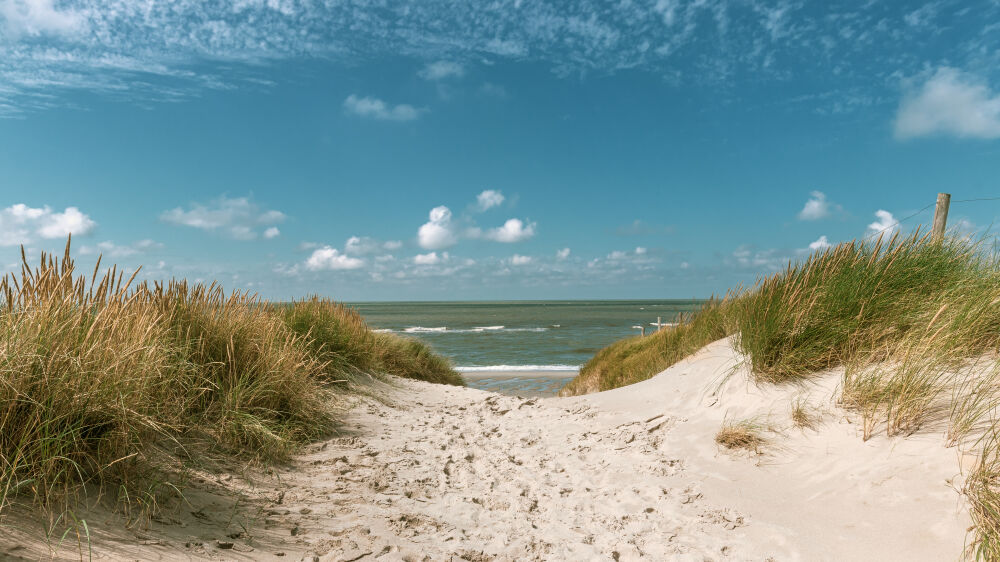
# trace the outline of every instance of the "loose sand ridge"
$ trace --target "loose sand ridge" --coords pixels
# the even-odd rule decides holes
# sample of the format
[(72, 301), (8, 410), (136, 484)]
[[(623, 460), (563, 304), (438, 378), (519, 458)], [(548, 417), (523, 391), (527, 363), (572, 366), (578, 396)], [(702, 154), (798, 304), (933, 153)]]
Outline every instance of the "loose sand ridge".
[[(95, 558), (169, 559), (484, 560), (952, 560), (960, 557), (970, 521), (959, 493), (961, 482), (955, 449), (945, 449), (942, 436), (930, 433), (903, 438), (861, 440), (859, 427), (830, 402), (840, 375), (828, 372), (809, 387), (757, 387), (750, 384), (730, 343), (720, 340), (649, 381), (608, 392), (574, 398), (523, 399), (462, 388), (400, 380), (374, 389), (385, 397), (380, 401), (365, 399), (348, 413), (341, 436), (316, 444), (273, 478), (259, 479), (251, 490), (240, 477), (193, 486), (189, 505), (168, 512), (138, 539), (130, 534), (105, 534), (93, 544)], [(762, 456), (721, 450), (712, 439), (725, 419), (754, 418), (774, 429)], [(32, 559), (48, 551), (28, 531), (0, 539), (0, 552)], [(788, 408), (794, 399), (804, 400), (821, 420), (815, 431), (792, 428)], [(245, 492), (242, 511), (233, 509), (231, 489)]]

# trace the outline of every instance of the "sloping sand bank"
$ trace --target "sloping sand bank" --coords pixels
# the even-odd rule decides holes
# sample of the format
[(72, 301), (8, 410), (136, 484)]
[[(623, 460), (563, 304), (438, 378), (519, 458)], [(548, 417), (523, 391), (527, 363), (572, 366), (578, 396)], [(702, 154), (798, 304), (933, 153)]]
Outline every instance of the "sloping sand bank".
[[(810, 387), (756, 387), (750, 383), (729, 343), (721, 340), (646, 382), (608, 392), (575, 398), (526, 399), (404, 380), (383, 388), (387, 401), (366, 400), (349, 414), (344, 435), (314, 446), (291, 466), (247, 489), (238, 477), (225, 486), (244, 489), (243, 510), (257, 516), (235, 518), (225, 495), (191, 492), (191, 502), (143, 532), (144, 540), (104, 537), (93, 543), (94, 558), (357, 560), (955, 560), (960, 558), (970, 521), (960, 494), (959, 459), (938, 434), (864, 440), (850, 416), (831, 402), (840, 373), (828, 373)], [(725, 420), (752, 418), (774, 429), (760, 454), (731, 452), (716, 445), (713, 438)], [(797, 399), (821, 419), (814, 430), (794, 428), (789, 409)], [(28, 534), (22, 534), (21, 557), (40, 553)]]

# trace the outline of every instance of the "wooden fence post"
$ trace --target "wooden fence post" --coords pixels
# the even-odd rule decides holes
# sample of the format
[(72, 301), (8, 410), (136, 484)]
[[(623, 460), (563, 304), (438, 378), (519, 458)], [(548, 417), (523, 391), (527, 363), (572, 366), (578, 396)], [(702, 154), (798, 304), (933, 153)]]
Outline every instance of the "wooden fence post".
[(933, 241), (941, 241), (944, 237), (946, 229), (947, 217), (949, 209), (951, 195), (947, 193), (939, 193), (937, 199), (931, 237)]

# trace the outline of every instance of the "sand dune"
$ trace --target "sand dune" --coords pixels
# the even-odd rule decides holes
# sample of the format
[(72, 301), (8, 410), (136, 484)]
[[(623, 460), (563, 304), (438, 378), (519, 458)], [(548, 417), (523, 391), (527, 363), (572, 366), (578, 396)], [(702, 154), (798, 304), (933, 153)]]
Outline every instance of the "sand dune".
[[(348, 413), (342, 435), (315, 446), (273, 476), (259, 475), (252, 490), (242, 477), (214, 479), (191, 489), (190, 504), (168, 512), (138, 539), (127, 533), (100, 537), (93, 545), (95, 558), (358, 560), (948, 560), (960, 558), (970, 521), (962, 500), (957, 454), (934, 432), (902, 438), (861, 440), (859, 426), (831, 401), (840, 373), (830, 372), (808, 387), (755, 387), (728, 342), (721, 340), (648, 381), (612, 391), (575, 398), (514, 398), (476, 390), (400, 380), (378, 388), (384, 401), (366, 399)], [(773, 429), (760, 454), (728, 451), (713, 441), (724, 420), (753, 418)], [(0, 541), (8, 556), (36, 557), (46, 551), (29, 530)], [(804, 401), (819, 421), (814, 430), (794, 428), (788, 413), (794, 400)], [(237, 489), (245, 494), (239, 509), (232, 507)]]

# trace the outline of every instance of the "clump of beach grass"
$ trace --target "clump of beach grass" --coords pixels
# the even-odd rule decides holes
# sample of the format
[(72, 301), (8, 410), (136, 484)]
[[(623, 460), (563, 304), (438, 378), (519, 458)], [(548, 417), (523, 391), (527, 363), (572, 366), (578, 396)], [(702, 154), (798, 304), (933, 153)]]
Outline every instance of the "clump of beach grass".
[(790, 417), (794, 426), (803, 429), (814, 429), (819, 421), (818, 417), (804, 398), (799, 397), (793, 400), (790, 407)]
[(726, 420), (715, 436), (715, 442), (728, 449), (743, 449), (757, 454), (761, 454), (761, 448), (768, 444), (769, 440), (764, 433), (770, 430), (770, 426), (753, 419), (734, 420)]
[(52, 520), (63, 520), (81, 491), (110, 488), (126, 508), (155, 509), (160, 491), (177, 491), (172, 467), (206, 453), (258, 463), (284, 459), (300, 445), (330, 432), (334, 423), (330, 383), (362, 371), (377, 371), (456, 384), (462, 381), (446, 361), (423, 346), (390, 335), (372, 333), (355, 311), (327, 300), (310, 299), (283, 309), (245, 292), (225, 293), (219, 285), (188, 284), (184, 281), (133, 285), (138, 270), (127, 278), (115, 266), (100, 275), (100, 258), (91, 275), (76, 272), (68, 240), (63, 258), (43, 254), (37, 267), (30, 266), (22, 248), (22, 271), (0, 279), (0, 514), (13, 502), (25, 499), (57, 515)]
[(359, 372), (386, 374), (430, 382), (457, 385), (464, 384), (462, 378), (453, 368), (449, 361), (418, 340), (387, 333), (372, 332), (363, 318), (355, 309), (328, 299), (315, 296), (281, 307), (285, 322), (292, 331), (303, 336), (312, 353), (327, 363), (327, 371), (331, 377), (338, 379), (351, 379)]
[(728, 311), (731, 301), (727, 299), (710, 299), (697, 312), (679, 316), (676, 325), (647, 336), (638, 336), (619, 341), (601, 350), (581, 368), (580, 374), (562, 389), (559, 395), (570, 396), (611, 389), (646, 380), (708, 344), (732, 333)]
[(973, 521), (974, 537), (969, 554), (977, 560), (988, 561), (1000, 560), (1000, 426), (995, 423), (984, 433), (978, 444), (980, 453), (976, 463), (968, 476), (965, 486), (965, 493), (969, 500), (971, 517)]

